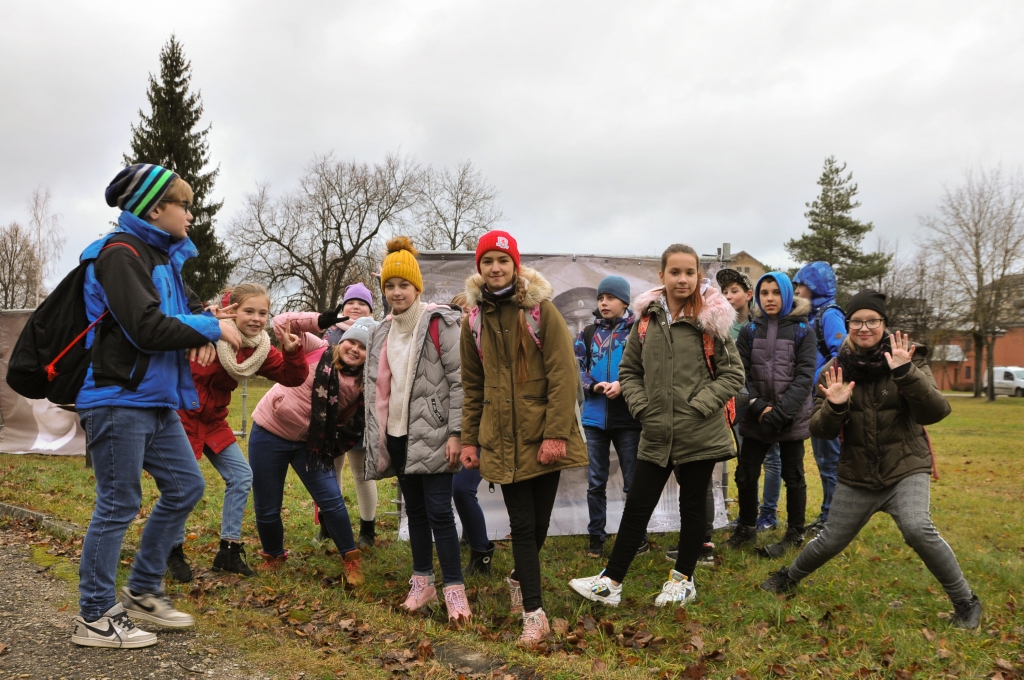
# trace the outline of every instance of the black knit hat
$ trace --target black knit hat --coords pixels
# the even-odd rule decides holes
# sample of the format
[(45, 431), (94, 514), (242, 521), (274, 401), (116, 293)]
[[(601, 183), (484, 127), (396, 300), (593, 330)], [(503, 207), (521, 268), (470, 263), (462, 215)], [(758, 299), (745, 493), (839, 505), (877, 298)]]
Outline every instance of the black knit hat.
[(172, 171), (157, 165), (147, 164), (136, 164), (121, 170), (108, 186), (105, 192), (105, 198), (108, 205), (130, 212), (137, 217), (144, 217), (160, 200), (178, 176)]
[(854, 295), (848, 303), (845, 310), (847, 318), (851, 317), (857, 310), (867, 309), (875, 311), (879, 314), (887, 321), (886, 302), (886, 295), (871, 289), (864, 289)]

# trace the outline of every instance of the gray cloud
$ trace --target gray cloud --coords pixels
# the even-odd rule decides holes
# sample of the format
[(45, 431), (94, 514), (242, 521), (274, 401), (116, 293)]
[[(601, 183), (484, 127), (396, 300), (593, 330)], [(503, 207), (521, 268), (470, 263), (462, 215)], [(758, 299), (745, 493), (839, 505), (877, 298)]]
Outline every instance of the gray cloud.
[(25, 219), (25, 201), (35, 185), (49, 185), (68, 232), (66, 268), (115, 215), (102, 201), (102, 190), (118, 169), (161, 46), (173, 30), (183, 42), (212, 123), (211, 152), (222, 171), (216, 192), (225, 199), (222, 228), (256, 182), (269, 181), (276, 190), (290, 189), (313, 154), (332, 151), (339, 157), (372, 161), (395, 149), (437, 165), (469, 158), (500, 189), (507, 225), (527, 251), (657, 254), (668, 242), (685, 241), (706, 252), (726, 240), (774, 264), (786, 261), (782, 243), (804, 229), (804, 203), (814, 198), (823, 158), (832, 153), (850, 164), (864, 204), (856, 216), (875, 223), (878, 233), (910, 243), (918, 229), (916, 216), (933, 211), (945, 183), (955, 183), (969, 164), (1018, 166), (1024, 140), (1019, 124), (1024, 74), (1024, 6), (1011, 2), (718, 3), (482, 2), (258, 3), (175, 3), (174, 7), (119, 3), (6, 3), (0, 34), (0, 222)]

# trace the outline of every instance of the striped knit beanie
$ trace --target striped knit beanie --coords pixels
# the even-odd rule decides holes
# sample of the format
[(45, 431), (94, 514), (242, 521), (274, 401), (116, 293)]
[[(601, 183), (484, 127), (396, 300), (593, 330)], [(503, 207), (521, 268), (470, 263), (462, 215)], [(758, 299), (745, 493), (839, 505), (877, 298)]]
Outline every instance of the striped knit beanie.
[(149, 164), (136, 164), (121, 170), (105, 190), (105, 197), (108, 205), (130, 212), (137, 217), (144, 218), (155, 206), (178, 177), (176, 173), (160, 166)]

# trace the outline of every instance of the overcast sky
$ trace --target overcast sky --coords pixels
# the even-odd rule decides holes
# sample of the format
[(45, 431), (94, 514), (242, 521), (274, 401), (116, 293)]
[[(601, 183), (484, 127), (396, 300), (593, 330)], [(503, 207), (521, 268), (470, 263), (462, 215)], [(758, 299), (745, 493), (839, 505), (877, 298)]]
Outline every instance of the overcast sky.
[(173, 31), (193, 65), (193, 86), (202, 92), (213, 160), (222, 171), (214, 193), (226, 201), (218, 222), (221, 232), (257, 182), (269, 182), (276, 192), (291, 189), (314, 153), (372, 162), (398, 149), (424, 163), (443, 165), (469, 158), (499, 190), (506, 223), (524, 251), (657, 255), (669, 243), (683, 241), (707, 253), (725, 241), (774, 265), (788, 262), (782, 243), (805, 229), (804, 203), (814, 199), (824, 158), (833, 153), (853, 171), (863, 205), (854, 216), (875, 223), (876, 232), (910, 246), (919, 231), (918, 216), (934, 212), (946, 184), (956, 184), (968, 166), (1019, 168), (1024, 150), (1024, 2), (647, 2), (335, 2), (19, 2), (0, 0), (0, 224), (27, 220), (25, 203), (36, 185), (50, 187), (67, 236), (64, 271), (117, 214), (103, 203), (103, 189), (118, 170), (146, 91), (148, 74), (158, 72), (158, 52)]

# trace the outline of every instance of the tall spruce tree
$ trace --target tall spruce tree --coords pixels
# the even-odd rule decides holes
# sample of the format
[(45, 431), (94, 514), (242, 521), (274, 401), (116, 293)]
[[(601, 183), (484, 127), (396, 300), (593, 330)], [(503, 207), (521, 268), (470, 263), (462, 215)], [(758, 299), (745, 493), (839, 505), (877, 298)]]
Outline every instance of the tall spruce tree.
[(862, 204), (855, 200), (859, 188), (852, 181), (852, 172), (845, 175), (846, 163), (840, 164), (833, 155), (825, 159), (824, 171), (818, 181), (821, 191), (817, 199), (805, 205), (809, 210), (803, 214), (808, 220), (809, 232), (796, 239), (789, 240), (785, 245), (787, 252), (797, 261), (803, 264), (815, 261), (824, 261), (833, 266), (841, 292), (851, 292), (870, 280), (885, 276), (893, 255), (882, 253), (864, 253), (861, 248), (864, 236), (874, 228), (872, 223), (859, 221), (851, 217), (851, 212)]
[(198, 257), (188, 260), (183, 271), (184, 281), (205, 301), (210, 301), (224, 287), (234, 266), (223, 243), (216, 237), (214, 219), (224, 202), (214, 202), (210, 197), (219, 169), (204, 170), (209, 164), (209, 144), (207, 138), (210, 128), (196, 129), (204, 112), (200, 94), (190, 92), (191, 64), (185, 57), (181, 44), (173, 34), (160, 52), (160, 81), (150, 74), (147, 96), (152, 111), (148, 116), (140, 109), (140, 124), (132, 126), (131, 152), (123, 157), (126, 163), (153, 163), (172, 169), (188, 182), (194, 192), (192, 212), (194, 219), (189, 235), (199, 251)]

